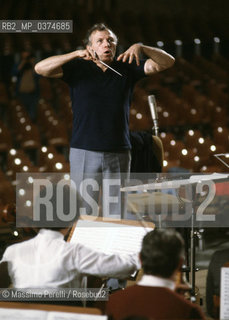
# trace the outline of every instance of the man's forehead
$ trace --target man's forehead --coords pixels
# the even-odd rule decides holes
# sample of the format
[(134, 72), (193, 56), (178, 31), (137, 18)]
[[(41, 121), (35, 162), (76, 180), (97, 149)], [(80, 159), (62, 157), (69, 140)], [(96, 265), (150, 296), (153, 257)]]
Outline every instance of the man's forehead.
[(106, 37), (111, 37), (115, 39), (116, 38), (114, 34), (110, 30), (106, 30), (98, 31), (100, 30), (97, 30), (93, 31), (91, 35), (91, 39), (95, 38)]

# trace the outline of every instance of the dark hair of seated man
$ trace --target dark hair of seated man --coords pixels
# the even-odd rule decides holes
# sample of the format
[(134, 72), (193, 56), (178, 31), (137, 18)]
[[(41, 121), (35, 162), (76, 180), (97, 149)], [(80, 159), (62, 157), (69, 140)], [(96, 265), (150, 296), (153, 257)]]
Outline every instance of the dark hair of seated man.
[(140, 257), (144, 274), (158, 276), (164, 278), (170, 278), (178, 267), (181, 260), (184, 254), (184, 242), (182, 238), (179, 233), (174, 230), (170, 229), (156, 229), (153, 231), (148, 233), (144, 238), (142, 244), (142, 248), (140, 253)]

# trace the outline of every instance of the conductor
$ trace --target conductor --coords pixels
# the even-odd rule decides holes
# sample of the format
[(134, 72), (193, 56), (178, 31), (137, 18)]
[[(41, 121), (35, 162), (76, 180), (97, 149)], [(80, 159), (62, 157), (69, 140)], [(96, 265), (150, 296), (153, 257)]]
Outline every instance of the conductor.
[[(88, 32), (84, 42), (86, 47), (82, 50), (78, 50), (65, 54), (50, 57), (39, 62), (35, 66), (35, 71), (40, 75), (52, 78), (61, 78), (70, 86), (73, 115), (73, 126), (70, 153), (70, 163), (71, 179), (75, 181), (77, 185), (86, 178), (89, 173), (98, 183), (92, 191), (94, 200), (90, 206), (86, 205), (86, 209), (80, 213), (98, 215), (97, 207), (92, 204), (98, 202), (101, 180), (105, 175), (109, 178), (111, 174), (125, 173), (124, 179), (129, 174), (131, 157), (130, 152), (131, 147), (129, 135), (129, 109), (134, 85), (140, 79), (164, 70), (172, 66), (175, 59), (168, 53), (158, 48), (148, 46), (138, 43), (132, 45), (115, 59), (116, 49), (118, 41), (117, 37), (112, 30), (102, 23), (94, 25)], [(120, 200), (111, 209), (112, 213), (120, 213)], [(146, 56), (145, 60), (139, 59), (142, 54)], [(126, 209), (122, 207), (122, 213)]]

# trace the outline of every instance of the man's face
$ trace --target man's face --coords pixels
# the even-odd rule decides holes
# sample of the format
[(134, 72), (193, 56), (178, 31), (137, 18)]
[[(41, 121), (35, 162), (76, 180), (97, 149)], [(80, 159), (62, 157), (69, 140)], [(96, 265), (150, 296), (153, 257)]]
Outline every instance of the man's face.
[(101, 60), (107, 63), (111, 63), (113, 61), (115, 54), (116, 50), (117, 40), (115, 36), (111, 31), (105, 30), (103, 31), (95, 31), (91, 34), (90, 39), (90, 43), (88, 46), (89, 49), (91, 49), (96, 52), (100, 60)]

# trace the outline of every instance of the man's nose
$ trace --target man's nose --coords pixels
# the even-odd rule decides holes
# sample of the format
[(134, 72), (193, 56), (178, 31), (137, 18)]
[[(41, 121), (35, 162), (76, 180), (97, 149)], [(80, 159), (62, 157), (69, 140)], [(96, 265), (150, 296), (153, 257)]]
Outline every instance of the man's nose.
[(104, 46), (106, 47), (110, 47), (111, 45), (110, 41), (106, 40), (104, 40)]

